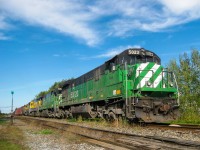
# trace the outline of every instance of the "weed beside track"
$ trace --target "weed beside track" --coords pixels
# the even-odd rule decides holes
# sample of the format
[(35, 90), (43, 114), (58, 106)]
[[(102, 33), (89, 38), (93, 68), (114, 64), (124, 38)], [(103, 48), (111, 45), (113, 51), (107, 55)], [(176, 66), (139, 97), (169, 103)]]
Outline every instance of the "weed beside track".
[(27, 146), (26, 148), (23, 144), (23, 142), (24, 139), (22, 131), (16, 126), (15, 125), (11, 125), (10, 122), (9, 118), (0, 118), (0, 149), (5, 150), (25, 150), (25, 149), (27, 150)]

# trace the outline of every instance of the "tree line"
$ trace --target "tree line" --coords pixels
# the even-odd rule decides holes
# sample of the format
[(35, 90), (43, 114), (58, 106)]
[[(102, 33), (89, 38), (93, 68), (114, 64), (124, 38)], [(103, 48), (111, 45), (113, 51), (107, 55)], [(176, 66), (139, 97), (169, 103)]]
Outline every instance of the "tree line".
[(175, 59), (171, 60), (167, 66), (170, 71), (173, 71), (176, 76), (176, 78), (179, 90), (180, 96), (180, 117), (179, 121), (181, 122), (190, 123), (200, 123), (200, 51), (196, 50), (193, 50), (189, 53), (184, 52), (186, 53), (180, 55), (178, 60)]
[(58, 89), (60, 87), (61, 87), (64, 82), (66, 82), (66, 80), (61, 80), (63, 81), (56, 82), (47, 90), (46, 91), (42, 91), (36, 95), (35, 99), (37, 99), (41, 97), (45, 97), (44, 96), (52, 91), (54, 91)]
[(35, 100), (36, 99), (43, 97), (47, 94), (53, 91), (59, 90), (57, 89), (61, 87), (62, 87), (64, 83), (68, 81), (68, 80), (72, 80), (75, 78), (72, 78), (68, 79), (64, 79), (60, 81), (56, 82), (50, 87), (49, 88), (48, 90), (44, 91), (42, 91), (35, 96)]

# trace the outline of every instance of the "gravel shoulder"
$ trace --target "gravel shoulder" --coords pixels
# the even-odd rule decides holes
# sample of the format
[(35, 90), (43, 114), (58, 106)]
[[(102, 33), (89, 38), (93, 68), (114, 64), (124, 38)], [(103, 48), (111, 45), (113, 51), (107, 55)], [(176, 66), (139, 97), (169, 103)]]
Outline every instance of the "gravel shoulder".
[(75, 150), (104, 150), (104, 148), (99, 147), (89, 144), (85, 142), (79, 137), (75, 135), (58, 131), (50, 129), (51, 130), (52, 130), (52, 133), (48, 134), (42, 133), (42, 131), (47, 130), (43, 128), (45, 127), (36, 126), (38, 125), (27, 124), (17, 119), (14, 121), (14, 125), (18, 127), (23, 132), (24, 138), (23, 144), (31, 150), (68, 150), (66, 149)]

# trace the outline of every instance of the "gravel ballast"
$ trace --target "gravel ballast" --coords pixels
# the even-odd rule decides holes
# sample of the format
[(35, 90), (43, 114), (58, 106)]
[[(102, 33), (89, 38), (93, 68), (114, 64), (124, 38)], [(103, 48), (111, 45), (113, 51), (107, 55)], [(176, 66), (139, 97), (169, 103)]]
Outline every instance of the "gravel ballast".
[(14, 123), (14, 125), (18, 126), (23, 132), (24, 133), (25, 141), (23, 141), (24, 145), (32, 150), (104, 150), (104, 148), (103, 148), (89, 144), (83, 141), (82, 140), (81, 138), (76, 136), (76, 135), (54, 131), (50, 134), (45, 134), (39, 133), (43, 130), (45, 130), (44, 128), (29, 124), (23, 122), (17, 119), (16, 119)]
[(135, 125), (130, 126), (128, 125), (122, 126), (124, 125), (115, 125), (117, 124), (107, 126), (100, 124), (96, 123), (80, 122), (82, 123), (73, 122), (69, 122), (67, 123), (80, 125), (86, 127), (90, 127), (94, 128), (107, 130), (111, 131), (115, 131), (124, 133), (128, 133), (137, 135), (146, 136), (167, 137), (165, 138), (175, 138), (180, 140), (193, 141), (200, 142), (200, 132), (198, 129), (195, 133), (195, 131), (184, 130), (168, 129), (155, 128), (141, 127), (137, 125), (133, 126)]
[[(100, 129), (112, 131), (115, 131), (123, 133), (127, 133), (136, 135), (147, 136), (164, 137), (169, 139), (174, 138), (183, 141), (189, 141), (200, 142), (200, 131), (198, 130), (188, 131), (190, 130), (181, 130), (166, 128), (157, 128), (141, 127), (137, 125), (124, 124), (120, 123), (112, 123), (92, 121), (86, 121), (70, 122), (65, 119), (60, 120), (52, 119), (47, 119), (53, 122), (69, 123), (67, 124), (77, 125), (85, 127), (95, 128)], [(87, 143), (83, 141), (79, 138), (75, 137), (75, 135), (69, 135), (61, 134), (56, 134), (46, 135), (36, 134), (34, 133), (35, 129), (31, 130), (27, 129), (30, 125), (26, 126), (25, 125), (25, 129), (23, 129), (25, 135), (28, 139), (26, 142), (27, 146), (34, 150), (37, 149), (43, 149), (48, 150), (48, 148), (53, 149), (75, 149), (80, 150), (78, 149), (85, 150), (93, 149), (96, 150), (102, 150), (103, 148), (92, 145)], [(43, 118), (42, 120), (47, 120)]]

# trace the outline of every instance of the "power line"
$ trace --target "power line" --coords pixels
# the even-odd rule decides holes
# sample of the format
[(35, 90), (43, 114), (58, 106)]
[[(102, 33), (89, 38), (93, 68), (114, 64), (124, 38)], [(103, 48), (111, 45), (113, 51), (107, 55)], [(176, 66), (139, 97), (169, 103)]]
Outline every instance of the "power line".
[(1, 108), (10, 108), (12, 106), (3, 106), (5, 107), (0, 107)]
[[(5, 107), (0, 107), (1, 108), (11, 108), (12, 106), (4, 106)], [(15, 107), (17, 106), (13, 106), (14, 107)]]

